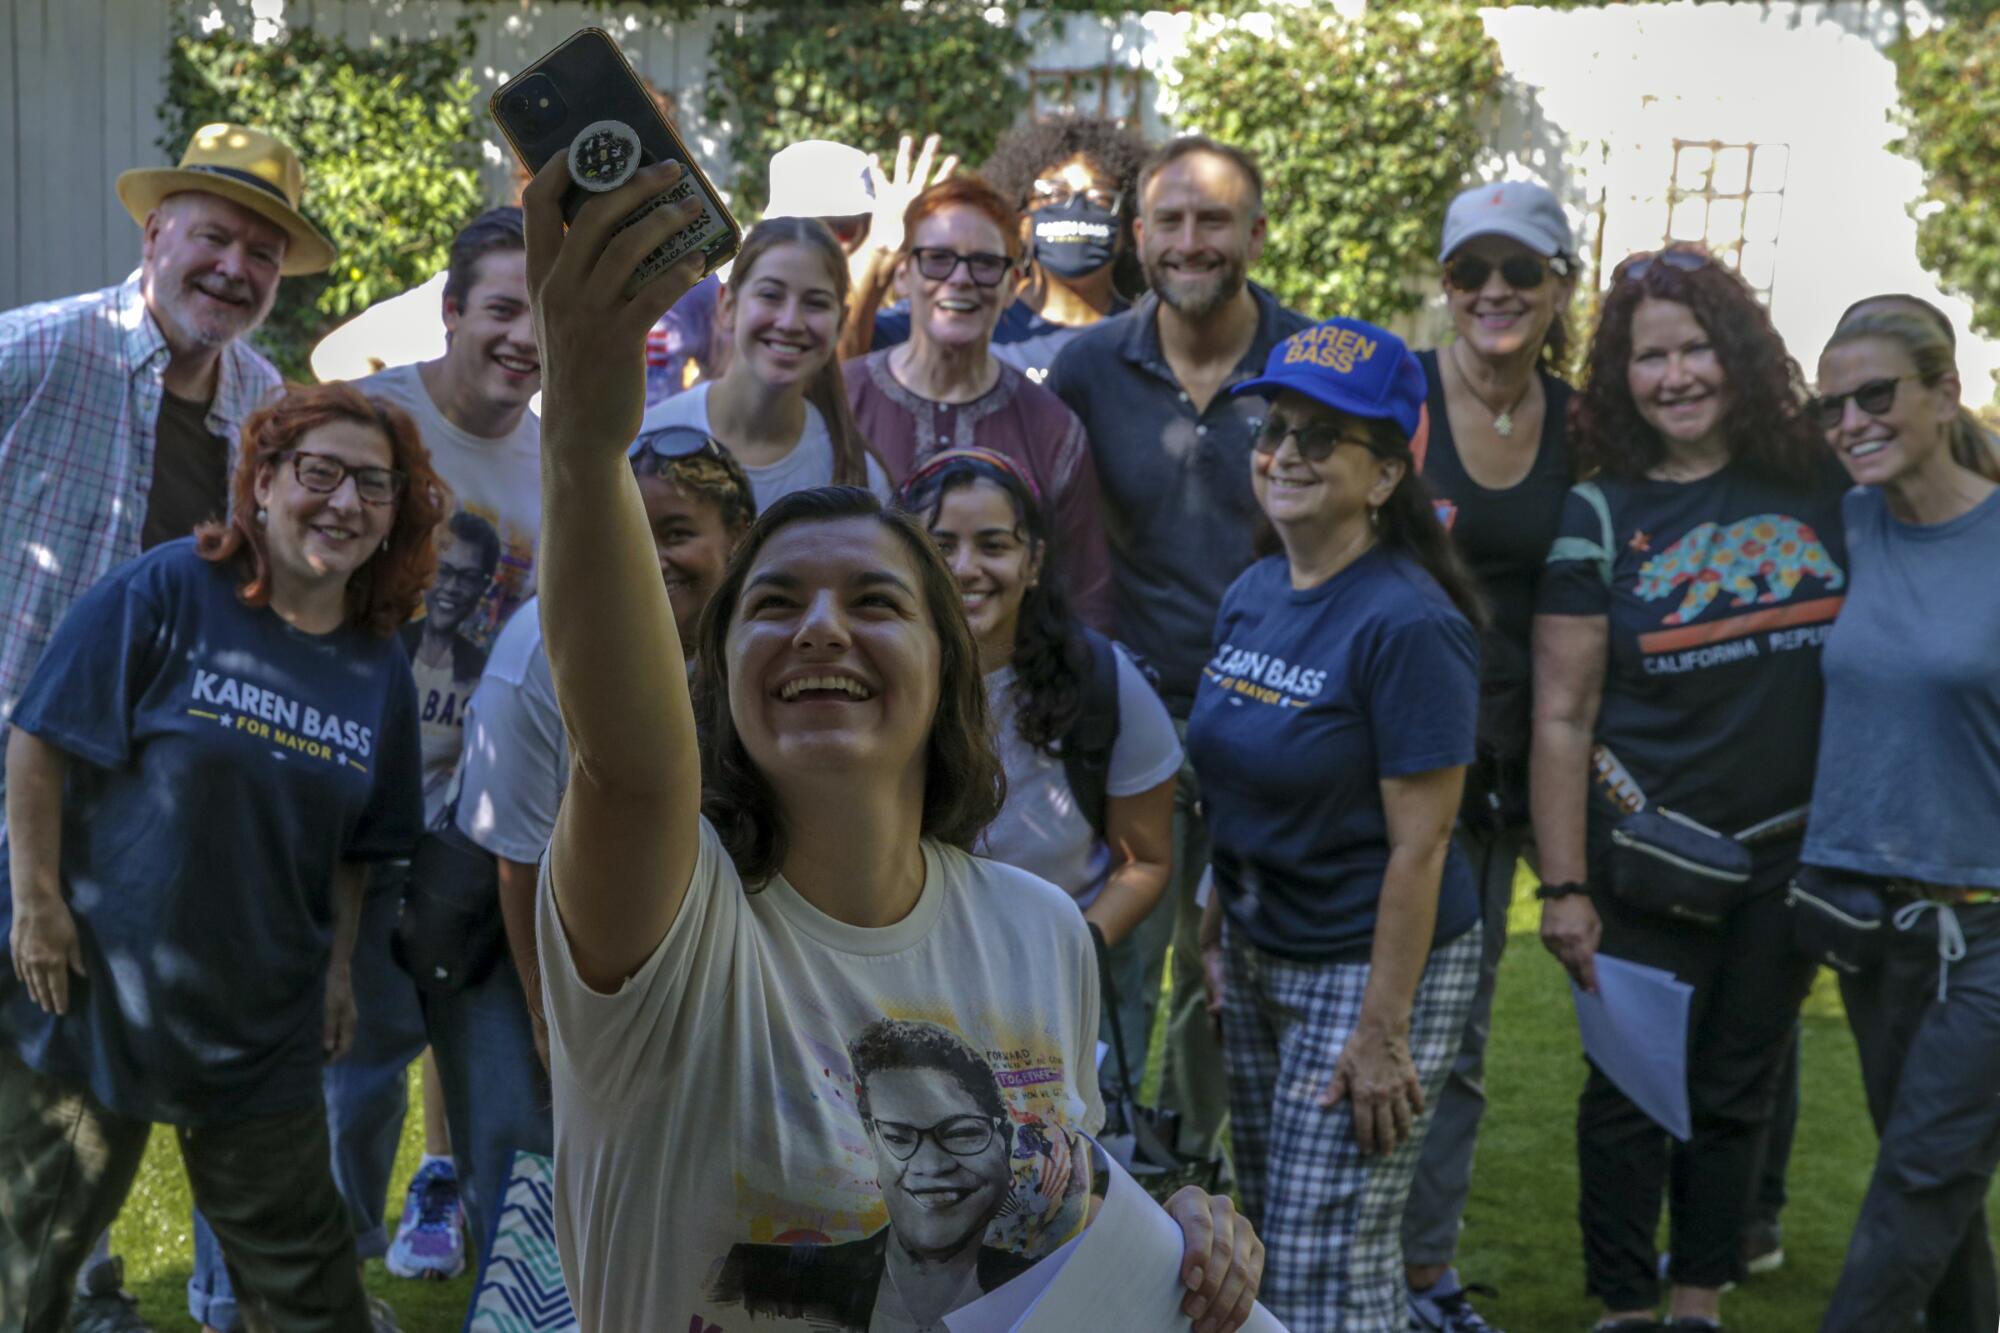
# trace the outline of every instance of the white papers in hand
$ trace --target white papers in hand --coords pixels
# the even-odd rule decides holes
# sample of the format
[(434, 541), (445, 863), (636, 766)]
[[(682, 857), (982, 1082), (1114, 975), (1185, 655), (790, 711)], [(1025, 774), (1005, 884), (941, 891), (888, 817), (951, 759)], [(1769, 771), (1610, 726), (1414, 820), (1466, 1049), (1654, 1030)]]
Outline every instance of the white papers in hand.
[(1686, 1057), (1692, 987), (1669, 972), (1599, 953), (1595, 958), (1598, 994), (1591, 995), (1571, 984), (1585, 1054), (1636, 1105), (1676, 1138), (1686, 1142), (1692, 1135), (1687, 1086)]
[[(1178, 1277), (1185, 1244), (1178, 1224), (1103, 1149), (1092, 1142), (1093, 1169), (1106, 1173), (1107, 1191), (1096, 1216), (1083, 1233), (1014, 1280), (943, 1318), (950, 1333), (1073, 1333), (1081, 1329), (1187, 1330), (1191, 1323), (1179, 1308), (1184, 1291)], [(1244, 1333), (1285, 1333), (1284, 1327), (1259, 1304), (1244, 1327)]]

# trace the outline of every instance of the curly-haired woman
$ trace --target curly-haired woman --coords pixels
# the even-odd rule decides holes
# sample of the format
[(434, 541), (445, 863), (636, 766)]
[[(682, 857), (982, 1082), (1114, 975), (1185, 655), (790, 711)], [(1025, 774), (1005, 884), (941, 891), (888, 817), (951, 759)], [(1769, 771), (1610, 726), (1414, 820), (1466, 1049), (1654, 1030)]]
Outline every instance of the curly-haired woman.
[[(1678, 1143), (1593, 1065), (1579, 1105), (1578, 1142), (1587, 1287), (1604, 1305), (1600, 1328), (1653, 1329), (1660, 1282), (1653, 1240), (1663, 1191), (1670, 1186), (1670, 1328), (1716, 1329), (1721, 1289), (1743, 1276), (1741, 1242), (1758, 1148), (1812, 964), (1792, 950), (1782, 890), (1795, 870), (1813, 773), (1821, 699), (1819, 656), (1846, 584), (1839, 478), (1804, 415), (1802, 378), (1763, 308), (1736, 274), (1696, 249), (1673, 248), (1628, 259), (1615, 271), (1572, 414), (1572, 443), (1585, 481), (1571, 490), (1541, 588), (1534, 628), (1535, 727), (1529, 783), (1545, 900), (1541, 936), (1582, 988), (1595, 990), (1597, 954), (1669, 970), (1693, 987), (1687, 1056), (1692, 1138)], [(1686, 871), (1690, 861), (1728, 877)]]
[(279, 1329), (355, 1330), (368, 1326), (352, 1233), (332, 1178), (320, 1065), (345, 1053), (355, 1017), (348, 971), (368, 863), (407, 856), (422, 825), (420, 753), (411, 669), (398, 637), (432, 572), (445, 495), (408, 416), (338, 383), (294, 388), (246, 422), (229, 517), (108, 574), (66, 616), (14, 713), (7, 751), (7, 860), (0, 864), (0, 919), (9, 919), (11, 955), (0, 975), (0, 1307), (33, 1328), (61, 1327), (78, 1265), (129, 1192), (154, 1123), (174, 1125), (196, 1202), (220, 1240), (237, 1291)]
[[(1019, 125), (1001, 139), (980, 173), (1022, 215), (1021, 228), (1026, 254), (1015, 296), (1002, 310), (992, 336), (993, 355), (1041, 382), (1058, 352), (1083, 329), (1130, 306), (1126, 294), (1144, 288), (1132, 245), (1131, 223), (1139, 170), (1151, 150), (1139, 132), (1110, 118), (1069, 116)], [(907, 340), (911, 324), (910, 307), (901, 303), (876, 315), (873, 347), (882, 348)]]

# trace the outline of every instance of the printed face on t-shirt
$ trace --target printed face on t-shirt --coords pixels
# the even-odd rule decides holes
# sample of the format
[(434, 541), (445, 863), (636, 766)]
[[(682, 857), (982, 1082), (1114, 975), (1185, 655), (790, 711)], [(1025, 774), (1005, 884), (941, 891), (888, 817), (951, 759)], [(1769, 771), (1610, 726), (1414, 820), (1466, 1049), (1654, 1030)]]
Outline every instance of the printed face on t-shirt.
[(901, 778), (923, 755), (939, 698), (941, 650), (924, 598), (922, 576), (900, 537), (873, 515), (794, 523), (772, 533), (758, 553), (732, 611), (727, 650), (731, 713), (742, 743), (758, 767), (783, 793), (786, 782), (820, 770), (866, 768)]
[(780, 243), (755, 258), (754, 269), (746, 273), (739, 267), (717, 302), (716, 320), (723, 337), (728, 340), (740, 365), (770, 390), (806, 385), (832, 358), (842, 316), (841, 299), (824, 253), (805, 245)]
[[(436, 579), (426, 595), (426, 615), (437, 632), (447, 634), (456, 633), (481, 601), (492, 579), (494, 564), (485, 559), (480, 544), (459, 537), (447, 526), (439, 535)], [(496, 536), (492, 548), (497, 554), (498, 544)]]
[(968, 624), (988, 663), (1004, 662), (1011, 657), (1022, 603), (1028, 589), (1040, 573), (1042, 547), (1027, 537), (1010, 495), (996, 482), (980, 479), (945, 492), (929, 524), (930, 534), (956, 577)]
[(1659, 434), (1671, 453), (1675, 447), (1700, 448), (1718, 441), (1730, 406), (1729, 378), (1709, 335), (1688, 305), (1647, 297), (1635, 309), (1630, 326), (1631, 347), (1627, 371), (1628, 388), (1640, 417)]
[(474, 263), (474, 278), (460, 304), (445, 300), (443, 316), (449, 338), (444, 363), (448, 377), (495, 408), (524, 408), (541, 388), (540, 363), (528, 300), (524, 250), (499, 250), (482, 255)]
[(879, 1184), (896, 1240), (913, 1255), (946, 1258), (978, 1245), (1012, 1189), (1011, 1139), (1004, 1121), (987, 1113), (951, 1071), (934, 1068), (881, 1070), (868, 1077), (870, 1140), (876, 1156)]

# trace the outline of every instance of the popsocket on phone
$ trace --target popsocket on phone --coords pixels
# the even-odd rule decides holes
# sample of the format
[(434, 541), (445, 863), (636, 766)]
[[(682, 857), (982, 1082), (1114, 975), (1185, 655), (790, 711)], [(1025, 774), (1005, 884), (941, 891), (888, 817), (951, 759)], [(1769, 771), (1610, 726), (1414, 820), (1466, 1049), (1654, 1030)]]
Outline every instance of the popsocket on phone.
[(610, 192), (625, 184), (644, 163), (645, 152), (636, 131), (621, 121), (601, 120), (587, 125), (572, 142), (568, 155), (570, 175), (576, 186), (592, 193)]

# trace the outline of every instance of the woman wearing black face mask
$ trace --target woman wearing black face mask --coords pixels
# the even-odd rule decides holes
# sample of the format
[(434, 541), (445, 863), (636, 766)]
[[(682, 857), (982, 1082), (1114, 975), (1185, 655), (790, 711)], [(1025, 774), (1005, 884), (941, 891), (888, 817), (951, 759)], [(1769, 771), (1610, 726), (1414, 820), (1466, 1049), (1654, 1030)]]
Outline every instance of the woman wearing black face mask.
[[(980, 174), (1022, 212), (1024, 249), (1028, 258), (1017, 295), (1002, 311), (991, 339), (992, 353), (1040, 383), (1059, 350), (1082, 329), (1128, 308), (1121, 291), (1138, 292), (1144, 284), (1130, 245), (1130, 210), (1138, 170), (1150, 147), (1139, 133), (1106, 118), (1067, 117), (1023, 125), (1002, 138)], [(875, 316), (872, 346), (879, 349), (908, 339), (908, 309), (898, 304)]]

